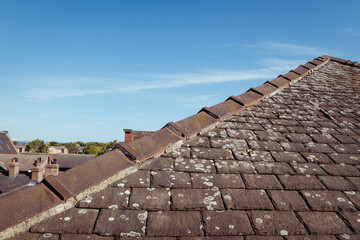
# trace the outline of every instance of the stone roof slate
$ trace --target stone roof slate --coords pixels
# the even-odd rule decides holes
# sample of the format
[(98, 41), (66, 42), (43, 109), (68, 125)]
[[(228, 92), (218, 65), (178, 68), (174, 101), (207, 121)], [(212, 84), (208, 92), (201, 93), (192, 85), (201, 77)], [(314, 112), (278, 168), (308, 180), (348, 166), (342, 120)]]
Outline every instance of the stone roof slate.
[[(231, 97), (223, 103), (203, 109), (200, 113), (175, 123), (170, 123), (153, 135), (142, 138), (128, 144), (122, 144), (114, 151), (74, 168), (59, 176), (34, 187), (45, 198), (44, 189), (52, 189), (53, 196), (44, 202), (40, 210), (45, 213), (41, 217), (25, 208), (26, 224), (21, 226), (15, 222), (20, 218), (13, 218), (0, 224), (0, 230), (5, 238), (23, 230), (27, 231), (13, 239), (41, 239), (47, 237), (54, 239), (125, 239), (130, 238), (153, 239), (294, 239), (359, 239), (360, 235), (360, 121), (360, 69), (358, 63), (331, 57), (322, 56), (241, 95)], [(61, 203), (61, 192), (66, 190), (70, 196)], [(11, 204), (0, 198), (0, 204), (8, 203), (10, 209)], [(17, 199), (14, 194), (7, 198)]]

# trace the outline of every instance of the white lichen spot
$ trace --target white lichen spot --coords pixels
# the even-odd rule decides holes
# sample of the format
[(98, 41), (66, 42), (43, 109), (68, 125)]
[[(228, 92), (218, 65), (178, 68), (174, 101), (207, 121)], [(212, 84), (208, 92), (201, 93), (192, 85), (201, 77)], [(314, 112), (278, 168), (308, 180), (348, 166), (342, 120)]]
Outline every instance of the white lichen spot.
[(121, 233), (120, 236), (123, 237), (137, 237), (137, 238), (141, 237), (141, 234), (137, 232), (131, 231), (128, 233)]
[(134, 202), (133, 207), (139, 207), (139, 204), (135, 203)]
[(110, 217), (109, 216), (108, 221), (114, 221), (114, 217)]
[(224, 199), (231, 201), (232, 199), (233, 198), (229, 195), (224, 195)]
[(154, 188), (147, 188), (148, 191), (152, 191), (156, 189)]
[(271, 216), (267, 214), (265, 214), (264, 217), (266, 219), (271, 219)]
[(216, 226), (215, 225), (215, 229), (218, 230), (220, 229), (220, 227)]
[(339, 197), (336, 199), (340, 202), (344, 202), (347, 201), (343, 198)]
[(346, 234), (342, 234), (341, 237), (344, 239), (350, 239), (350, 235)]
[(87, 204), (91, 203), (91, 202), (93, 198), (90, 196), (88, 196), (83, 200), (81, 202), (89, 203)]
[(124, 187), (126, 185), (124, 183), (120, 183), (116, 185), (119, 187)]
[(345, 191), (345, 194), (354, 195), (356, 194), (355, 191)]
[(118, 206), (114, 204), (115, 205), (111, 205), (107, 208), (114, 210), (117, 210), (118, 208)]
[(148, 213), (146, 212), (142, 213), (139, 213), (137, 216), (137, 218), (141, 221), (142, 221), (146, 220)]
[(47, 233), (43, 234), (44, 239), (45, 238), (49, 238), (52, 237), (52, 233)]
[(234, 225), (229, 225), (230, 230), (231, 229), (234, 229)]
[(288, 234), (289, 233), (285, 230), (281, 230), (280, 233), (281, 236), (287, 236)]
[(64, 221), (68, 221), (72, 218), (69, 217), (66, 217), (65, 216)]
[(78, 214), (86, 214), (87, 210), (85, 209), (80, 209), (78, 212)]
[(261, 224), (263, 223), (263, 220), (261, 218), (257, 218), (255, 219), (256, 223)]

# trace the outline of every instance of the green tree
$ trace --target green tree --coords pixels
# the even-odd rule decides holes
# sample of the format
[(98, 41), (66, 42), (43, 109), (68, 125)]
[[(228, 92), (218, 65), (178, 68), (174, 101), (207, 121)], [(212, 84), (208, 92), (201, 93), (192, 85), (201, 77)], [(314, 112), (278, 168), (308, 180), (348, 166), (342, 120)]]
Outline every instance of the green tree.
[(60, 144), (58, 142), (52, 141), (50, 143), (49, 141), (49, 146), (60, 146)]
[(102, 149), (101, 147), (95, 145), (91, 145), (87, 147), (84, 151), (85, 154), (100, 155), (101, 155)]
[(13, 141), (14, 146), (15, 145), (18, 145), (20, 143), (17, 141)]
[(48, 151), (48, 148), (46, 144), (42, 140), (36, 139), (27, 144), (26, 149), (27, 152), (45, 153), (49, 152)]

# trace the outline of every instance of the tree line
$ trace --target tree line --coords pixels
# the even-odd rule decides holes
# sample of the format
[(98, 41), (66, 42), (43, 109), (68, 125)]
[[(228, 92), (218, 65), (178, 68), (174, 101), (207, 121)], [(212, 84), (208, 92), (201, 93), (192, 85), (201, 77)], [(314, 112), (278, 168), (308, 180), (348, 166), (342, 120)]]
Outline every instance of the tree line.
[[(65, 146), (67, 149), (69, 153), (82, 154), (90, 154), (99, 156), (109, 151), (115, 147), (117, 143), (117, 141), (107, 142), (108, 143), (94, 142), (88, 142), (86, 143), (81, 141), (66, 143), (61, 143), (53, 141), (46, 143), (42, 140), (38, 139), (32, 141), (27, 144), (25, 150), (26, 152), (41, 153), (46, 153), (48, 152), (50, 147), (53, 146)], [(16, 144), (16, 142), (13, 143)]]

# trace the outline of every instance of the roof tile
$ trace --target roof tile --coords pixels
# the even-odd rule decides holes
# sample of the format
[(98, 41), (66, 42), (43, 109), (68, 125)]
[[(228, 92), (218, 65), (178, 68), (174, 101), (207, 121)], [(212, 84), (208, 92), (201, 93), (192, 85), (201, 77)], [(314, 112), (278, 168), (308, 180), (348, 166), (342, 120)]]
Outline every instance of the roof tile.
[[(42, 212), (44, 212), (62, 203), (58, 197), (45, 188), (44, 184), (40, 184), (14, 193), (1, 198), (0, 199), (0, 204), (1, 208), (0, 215), (0, 232), (10, 227), (12, 227), (28, 219), (33, 217)], [(15, 209), (21, 209), (21, 212), (16, 212)], [(40, 202), (42, 204), (34, 204)]]
[[(248, 210), (254, 209), (263, 210), (269, 210), (273, 209), (273, 207), (269, 198), (264, 190), (255, 190), (235, 189), (225, 189), (221, 191), (223, 196), (224, 201), (227, 209)], [(242, 196), (246, 196), (246, 198), (244, 197)]]
[(119, 210), (101, 209), (100, 213), (96, 222), (96, 225), (93, 232), (103, 236), (109, 235), (113, 235), (112, 236), (116, 235), (124, 237), (138, 237), (145, 236), (146, 223), (148, 212), (143, 210)]
[(245, 107), (234, 101), (230, 99), (224, 102), (213, 106), (208, 108), (204, 108), (200, 111), (205, 111), (205, 112), (213, 114), (213, 115), (222, 120), (245, 109)]
[(269, 96), (273, 95), (280, 90), (279, 89), (279, 88), (275, 86), (274, 86), (271, 84), (266, 82), (266, 83), (263, 84), (255, 88), (252, 89), (255, 90), (255, 91), (260, 93), (264, 96)]
[(341, 219), (333, 212), (298, 212), (299, 215), (306, 225), (310, 231), (311, 234), (351, 234), (351, 232)]
[(261, 235), (282, 235), (280, 236), (292, 235), (307, 234), (307, 231), (301, 223), (297, 218), (294, 212), (286, 211), (251, 211), (251, 219), (257, 233)]
[(222, 212), (212, 211), (206, 211), (203, 213), (205, 224), (205, 230), (208, 235), (226, 236), (229, 235), (252, 235), (253, 233), (250, 223), (245, 211), (226, 211)]
[(290, 81), (287, 79), (283, 77), (280, 76), (274, 79), (269, 82), (270, 83), (276, 86), (280, 89), (282, 89), (286, 87), (290, 84)]
[[(157, 237), (164, 236), (202, 236), (203, 232), (201, 229), (201, 217), (200, 212), (194, 211), (172, 211), (168, 212), (150, 212), (149, 214), (147, 228), (147, 232), (149, 236)], [(186, 221), (183, 220), (186, 219)]]
[(60, 234), (64, 233), (91, 234), (99, 211), (94, 209), (81, 209), (73, 208), (68, 210), (57, 215), (53, 218), (48, 219), (35, 225), (35, 226), (31, 227), (31, 232), (49, 233), (56, 233)]
[[(200, 112), (196, 114), (184, 119), (179, 121), (172, 125), (179, 131), (187, 138), (190, 138), (196, 135), (205, 129), (206, 129), (213, 126), (219, 121), (215, 119), (215, 118), (204, 112)], [(170, 126), (173, 126), (171, 125), (166, 125), (172, 129)]]
[(181, 141), (181, 138), (173, 132), (167, 128), (163, 128), (149, 136), (146, 136), (131, 142), (124, 144), (126, 143), (119, 144), (118, 146), (130, 160), (137, 160), (144, 161), (159, 154), (164, 152), (168, 147)]
[(300, 65), (300, 66), (293, 70), (292, 71), (300, 75), (306, 75), (309, 71), (309, 69)]
[(272, 190), (268, 192), (274, 204), (276, 209), (282, 211), (308, 211), (309, 209), (307, 205), (301, 196), (297, 191)]
[(125, 171), (134, 164), (116, 150), (115, 150), (98, 157), (90, 160), (83, 164), (77, 166), (56, 177), (58, 181), (72, 193), (76, 195), (88, 189), (92, 186), (98, 184), (121, 171)]
[(243, 105), (247, 107), (253, 105), (258, 102), (262, 100), (265, 97), (260, 94), (255, 92), (250, 89), (246, 93), (236, 96), (234, 96), (230, 97), (230, 99)]

